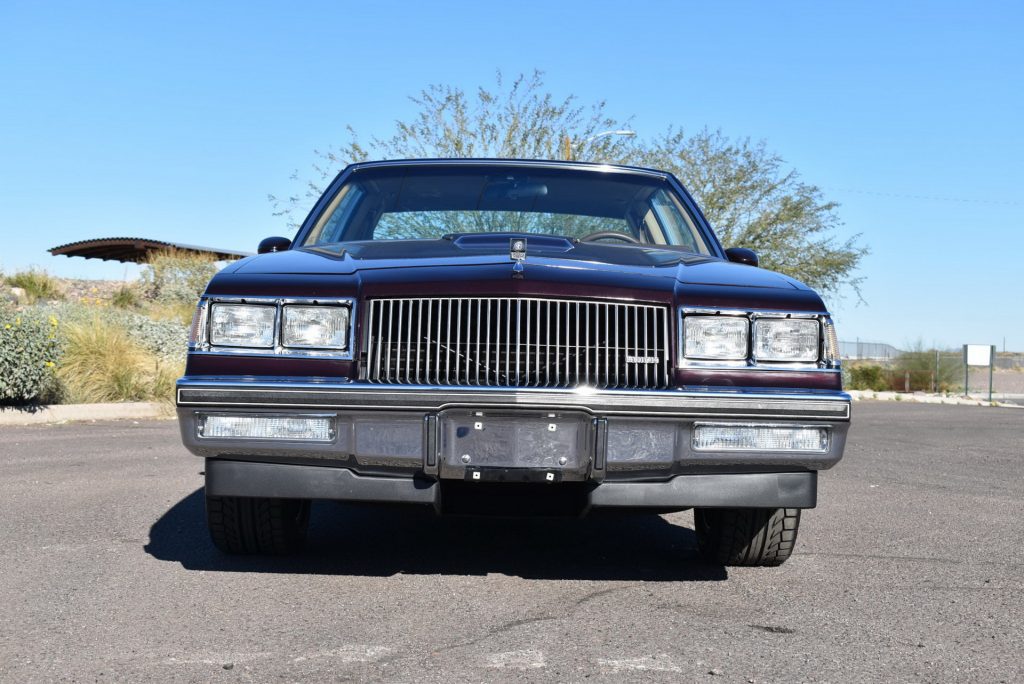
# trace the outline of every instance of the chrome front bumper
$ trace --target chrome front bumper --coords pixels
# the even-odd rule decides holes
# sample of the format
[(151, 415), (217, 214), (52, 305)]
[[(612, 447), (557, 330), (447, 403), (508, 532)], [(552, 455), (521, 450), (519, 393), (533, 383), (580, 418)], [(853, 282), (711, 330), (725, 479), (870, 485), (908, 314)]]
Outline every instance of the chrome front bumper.
[[(202, 378), (183, 378), (176, 389), (182, 441), (196, 455), (212, 458), (340, 467), (359, 475), (467, 479), (496, 475), (492, 466), (501, 455), (469, 454), (471, 450), (487, 451), (487, 440), (507, 440), (522, 457), (514, 466), (526, 466), (553, 481), (666, 481), (678, 475), (766, 471), (816, 471), (832, 467), (842, 456), (851, 408), (848, 394), (818, 391), (804, 393), (733, 390), (695, 390), (629, 391), (465, 388), (381, 385), (350, 382)], [(693, 425), (706, 422), (742, 425), (825, 426), (829, 433), (828, 448), (817, 452), (763, 451), (709, 451), (692, 448)], [(329, 442), (310, 443), (265, 439), (214, 438), (199, 436), (199, 422), (209, 413), (287, 416), (330, 416), (336, 428)], [(572, 453), (560, 463), (556, 453), (540, 453), (532, 459), (529, 453), (562, 450)]]

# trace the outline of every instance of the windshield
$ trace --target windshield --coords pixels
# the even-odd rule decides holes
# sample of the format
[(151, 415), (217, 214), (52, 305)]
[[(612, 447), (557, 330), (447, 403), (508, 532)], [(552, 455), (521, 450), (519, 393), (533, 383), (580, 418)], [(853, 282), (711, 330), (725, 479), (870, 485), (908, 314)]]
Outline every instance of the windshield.
[(696, 253), (707, 254), (711, 251), (671, 187), (661, 179), (625, 174), (600, 173), (591, 170), (514, 168), (495, 166), (475, 167), (404, 166), (359, 168), (338, 191), (300, 243), (305, 247), (361, 240), (437, 239), (447, 235), (470, 233), (519, 233), (552, 235), (575, 239), (680, 247)]

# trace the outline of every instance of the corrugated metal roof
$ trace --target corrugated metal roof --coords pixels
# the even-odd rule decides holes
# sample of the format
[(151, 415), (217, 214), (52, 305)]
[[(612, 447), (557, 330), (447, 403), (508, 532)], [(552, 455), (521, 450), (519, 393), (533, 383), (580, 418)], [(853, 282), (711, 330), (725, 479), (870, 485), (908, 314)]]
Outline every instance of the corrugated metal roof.
[(54, 247), (48, 251), (53, 255), (76, 256), (109, 260), (140, 263), (145, 262), (152, 253), (171, 249), (181, 251), (209, 255), (221, 260), (228, 260), (251, 256), (251, 253), (189, 245), (145, 238), (127, 237), (113, 237), (83, 240)]

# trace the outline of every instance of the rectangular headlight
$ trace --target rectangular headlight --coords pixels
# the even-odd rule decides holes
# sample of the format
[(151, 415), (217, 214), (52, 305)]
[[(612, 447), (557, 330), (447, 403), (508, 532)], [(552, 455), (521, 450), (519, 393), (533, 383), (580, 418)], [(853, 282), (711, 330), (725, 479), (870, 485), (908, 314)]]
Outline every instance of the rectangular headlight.
[(349, 308), (344, 306), (308, 306), (286, 305), (283, 310), (282, 345), (286, 347), (303, 348), (336, 349), (343, 350), (347, 348), (349, 329)]
[(829, 450), (829, 428), (819, 426), (792, 426), (736, 424), (696, 424), (693, 429), (692, 448), (696, 451), (779, 451), (825, 453)]
[(256, 348), (273, 348), (274, 341), (276, 306), (240, 304), (214, 303), (211, 308), (210, 323), (210, 344), (216, 346), (226, 346)]
[(684, 357), (691, 359), (741, 360), (748, 358), (748, 333), (749, 325), (747, 317), (725, 316), (698, 316), (690, 315), (684, 317)]
[(329, 416), (275, 415), (254, 415), (200, 414), (198, 422), (198, 436), (203, 438), (278, 440), (295, 441), (332, 442), (335, 433), (334, 418)]
[(786, 319), (759, 318), (754, 321), (754, 330), (753, 353), (755, 361), (806, 362), (818, 362), (820, 353), (820, 325), (817, 319)]

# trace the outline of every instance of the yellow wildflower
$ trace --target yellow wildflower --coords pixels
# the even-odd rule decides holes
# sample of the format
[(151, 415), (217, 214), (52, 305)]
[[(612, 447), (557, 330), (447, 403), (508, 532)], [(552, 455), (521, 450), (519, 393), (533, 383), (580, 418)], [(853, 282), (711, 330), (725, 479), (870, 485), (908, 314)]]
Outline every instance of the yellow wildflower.
[(59, 324), (57, 318), (51, 315), (49, 318), (50, 325), (55, 327)]

